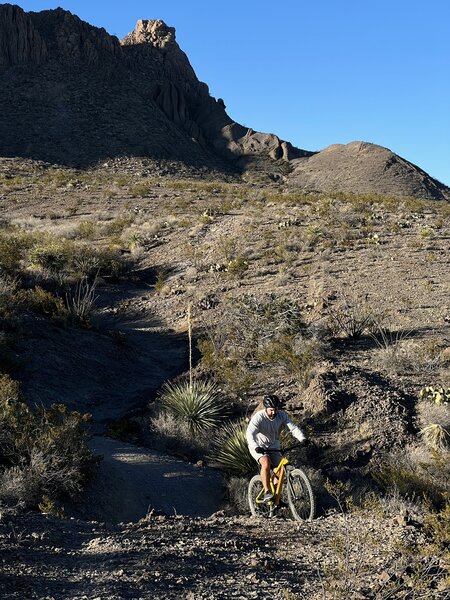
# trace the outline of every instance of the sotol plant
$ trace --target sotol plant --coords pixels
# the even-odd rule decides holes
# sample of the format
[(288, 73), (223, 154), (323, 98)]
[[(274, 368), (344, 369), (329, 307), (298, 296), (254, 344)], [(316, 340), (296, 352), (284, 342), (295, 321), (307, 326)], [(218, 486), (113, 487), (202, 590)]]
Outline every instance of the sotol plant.
[(214, 382), (193, 380), (189, 382), (184, 382), (172, 384), (167, 382), (163, 387), (161, 398), (163, 411), (173, 416), (182, 420), (186, 423), (193, 434), (209, 430), (219, 425), (227, 414), (225, 399), (220, 389)]
[(256, 464), (249, 451), (246, 441), (246, 431), (247, 423), (244, 421), (226, 423), (219, 431), (216, 437), (211, 458), (214, 464), (231, 474), (241, 476), (247, 475), (255, 470)]

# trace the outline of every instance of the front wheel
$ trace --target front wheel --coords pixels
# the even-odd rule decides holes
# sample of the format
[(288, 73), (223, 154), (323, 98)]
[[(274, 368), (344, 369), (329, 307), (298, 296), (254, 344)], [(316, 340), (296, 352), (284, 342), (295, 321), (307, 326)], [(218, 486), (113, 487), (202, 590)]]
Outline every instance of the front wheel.
[(288, 501), (291, 512), (295, 520), (304, 521), (310, 521), (314, 518), (315, 512), (315, 500), (311, 485), (305, 473), (301, 469), (297, 468), (289, 473), (287, 482), (288, 488)]
[(256, 499), (264, 494), (264, 489), (263, 485), (261, 481), (260, 475), (255, 475), (250, 481), (248, 487), (248, 499), (250, 510), (252, 515), (257, 517), (268, 518), (272, 517), (273, 513), (273, 506), (271, 502), (270, 504), (264, 503), (257, 503)]

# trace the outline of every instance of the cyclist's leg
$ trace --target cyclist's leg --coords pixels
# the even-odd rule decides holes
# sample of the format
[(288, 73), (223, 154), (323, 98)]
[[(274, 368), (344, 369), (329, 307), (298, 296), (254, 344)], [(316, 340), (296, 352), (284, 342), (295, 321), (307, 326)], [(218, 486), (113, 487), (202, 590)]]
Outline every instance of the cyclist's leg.
[(270, 455), (257, 453), (254, 449), (249, 449), (252, 456), (258, 464), (260, 471), (260, 476), (262, 484), (264, 488), (265, 492), (271, 492), (270, 486), (271, 464)]
[[(271, 467), (272, 469), (276, 468), (279, 464), (282, 458), (282, 456), (281, 452), (272, 452), (270, 455), (271, 463)], [(275, 487), (277, 486), (278, 482), (278, 478), (276, 474), (274, 474), (273, 477), (273, 483)]]
[(270, 485), (271, 465), (271, 461), (269, 455), (264, 455), (259, 458), (260, 472), (261, 481), (266, 492), (271, 492)]

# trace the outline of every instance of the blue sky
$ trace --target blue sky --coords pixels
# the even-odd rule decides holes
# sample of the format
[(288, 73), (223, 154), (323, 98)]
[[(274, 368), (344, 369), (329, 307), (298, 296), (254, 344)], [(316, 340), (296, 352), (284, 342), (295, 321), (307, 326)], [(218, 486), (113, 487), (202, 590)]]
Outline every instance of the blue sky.
[(414, 163), (445, 184), (450, 185), (450, 2), (446, 0), (286, 0), (279, 2), (264, 0), (131, 0), (119, 1), (26, 0), (16, 2), (25, 10), (39, 11), (59, 6), (121, 38), (133, 29), (138, 19), (163, 19), (167, 24), (176, 28), (178, 43), (186, 53), (199, 79), (207, 83), (213, 96), (223, 98), (231, 118), (256, 130), (274, 133), (303, 149), (320, 150), (331, 144), (362, 140), (385, 146)]

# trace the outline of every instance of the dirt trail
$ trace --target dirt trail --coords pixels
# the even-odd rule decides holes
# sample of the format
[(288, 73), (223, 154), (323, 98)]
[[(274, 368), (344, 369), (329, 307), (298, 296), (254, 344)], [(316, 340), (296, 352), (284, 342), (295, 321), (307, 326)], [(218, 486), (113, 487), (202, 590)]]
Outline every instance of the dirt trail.
[(90, 444), (92, 450), (103, 457), (99, 472), (89, 488), (82, 504), (75, 507), (75, 512), (87, 519), (113, 523), (137, 521), (152, 510), (169, 515), (181, 515), (193, 517), (207, 517), (220, 509), (223, 492), (221, 475), (215, 470), (196, 466), (165, 455), (116, 440), (100, 437), (94, 437)]

